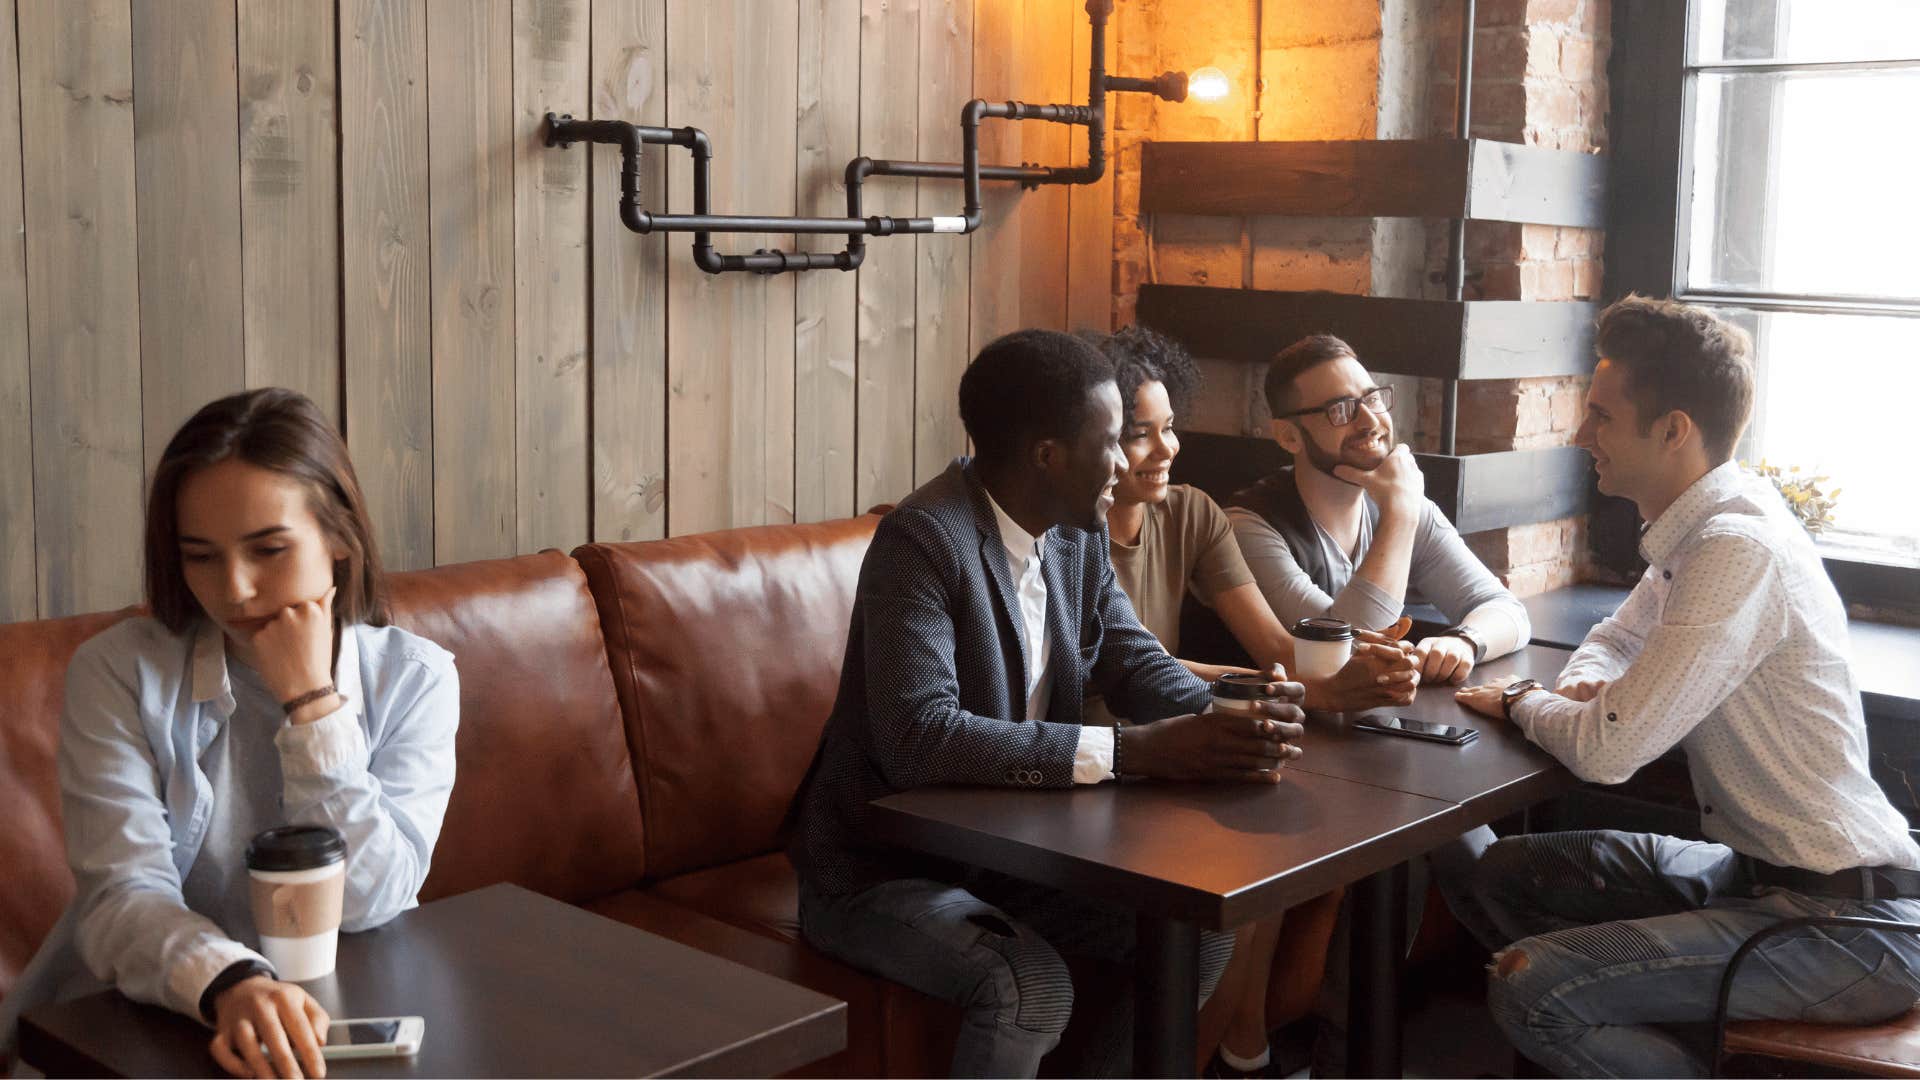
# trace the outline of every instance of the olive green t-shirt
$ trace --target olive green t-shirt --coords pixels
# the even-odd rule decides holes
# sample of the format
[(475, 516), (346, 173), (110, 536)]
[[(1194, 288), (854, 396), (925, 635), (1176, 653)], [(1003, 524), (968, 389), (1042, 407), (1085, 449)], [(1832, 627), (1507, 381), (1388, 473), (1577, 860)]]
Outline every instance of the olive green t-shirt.
[(1173, 485), (1163, 503), (1149, 505), (1138, 541), (1134, 546), (1111, 541), (1109, 550), (1119, 586), (1127, 593), (1143, 626), (1157, 637), (1170, 654), (1178, 656), (1180, 613), (1184, 594), (1189, 588), (1199, 600), (1211, 606), (1221, 593), (1256, 581), (1241, 554), (1227, 515), (1206, 493), (1187, 485)]

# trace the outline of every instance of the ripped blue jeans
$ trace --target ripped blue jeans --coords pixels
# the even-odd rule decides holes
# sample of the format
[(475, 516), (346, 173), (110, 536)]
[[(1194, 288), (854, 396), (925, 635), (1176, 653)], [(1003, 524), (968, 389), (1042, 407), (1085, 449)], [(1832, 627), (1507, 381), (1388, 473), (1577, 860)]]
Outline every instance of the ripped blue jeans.
[[(1563, 1077), (1706, 1076), (1719, 982), (1732, 953), (1753, 933), (1783, 919), (1826, 914), (1920, 922), (1920, 899), (1850, 900), (1754, 886), (1735, 852), (1723, 845), (1652, 835), (1590, 830), (1514, 837), (1497, 841), (1480, 860), (1475, 889), (1486, 914), (1512, 945), (1495, 955), (1489, 975), (1489, 1009), (1519, 1052)], [(1920, 999), (1920, 939), (1842, 927), (1809, 930), (1772, 939), (1743, 962), (1730, 1003), (1731, 1019), (1776, 1019), (1866, 1024), (1897, 1016)]]

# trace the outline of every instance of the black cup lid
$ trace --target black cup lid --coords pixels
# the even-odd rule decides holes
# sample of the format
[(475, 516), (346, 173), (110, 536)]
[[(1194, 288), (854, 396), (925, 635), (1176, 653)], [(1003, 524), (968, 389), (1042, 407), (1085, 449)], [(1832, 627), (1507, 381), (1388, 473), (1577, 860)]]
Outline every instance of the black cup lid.
[(1229, 673), (1218, 677), (1211, 685), (1211, 694), (1216, 697), (1233, 700), (1256, 700), (1265, 696), (1264, 689), (1268, 682), (1266, 676)]
[(1295, 637), (1302, 640), (1331, 642), (1350, 640), (1353, 636), (1353, 627), (1348, 623), (1339, 619), (1328, 617), (1313, 617), (1300, 620), (1293, 625), (1292, 632)]
[(281, 826), (259, 833), (249, 842), (246, 853), (247, 864), (250, 869), (268, 871), (294, 871), (312, 869), (343, 861), (346, 854), (346, 845), (343, 835), (329, 826)]

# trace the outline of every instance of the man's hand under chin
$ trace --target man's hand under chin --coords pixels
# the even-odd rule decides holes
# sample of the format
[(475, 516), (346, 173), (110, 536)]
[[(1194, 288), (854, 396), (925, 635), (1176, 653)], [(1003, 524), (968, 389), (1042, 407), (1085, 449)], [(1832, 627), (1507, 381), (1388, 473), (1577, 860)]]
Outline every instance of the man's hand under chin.
[(1384, 510), (1417, 508), (1424, 497), (1424, 479), (1410, 449), (1404, 444), (1398, 444), (1379, 465), (1370, 470), (1361, 470), (1345, 464), (1336, 466), (1332, 472), (1335, 477), (1362, 488)]

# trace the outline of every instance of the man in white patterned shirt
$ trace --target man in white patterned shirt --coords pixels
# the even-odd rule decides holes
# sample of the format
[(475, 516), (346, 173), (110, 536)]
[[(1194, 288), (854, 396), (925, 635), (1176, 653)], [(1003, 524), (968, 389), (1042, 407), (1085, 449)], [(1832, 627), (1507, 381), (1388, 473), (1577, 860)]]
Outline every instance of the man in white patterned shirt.
[[(1510, 679), (1458, 691), (1460, 701), (1494, 718), (1506, 716), (1585, 781), (1617, 784), (1677, 744), (1687, 756), (1707, 842), (1605, 831), (1518, 836), (1494, 843), (1480, 862), (1476, 891), (1486, 913), (1513, 944), (1496, 955), (1489, 982), (1489, 1008), (1521, 1053), (1564, 1076), (1704, 1076), (1718, 985), (1731, 954), (1752, 934), (1783, 918), (1836, 915), (1920, 921), (1920, 854), (1903, 819), (1869, 775), (1865, 724), (1849, 665), (1845, 611), (1811, 542), (1770, 484), (1746, 474), (1730, 456), (1750, 413), (1753, 384), (1748, 335), (1700, 309), (1630, 296), (1599, 317), (1597, 366), (1577, 443), (1593, 455), (1601, 491), (1633, 499), (1648, 524), (1640, 545), (1650, 567), (1620, 609), (1591, 632), (1563, 670), (1557, 691)], [(1773, 937), (1741, 966), (1730, 1002), (1730, 1018), (1869, 1023), (1900, 1014), (1920, 999), (1920, 946), (1908, 935), (1828, 927)]]

